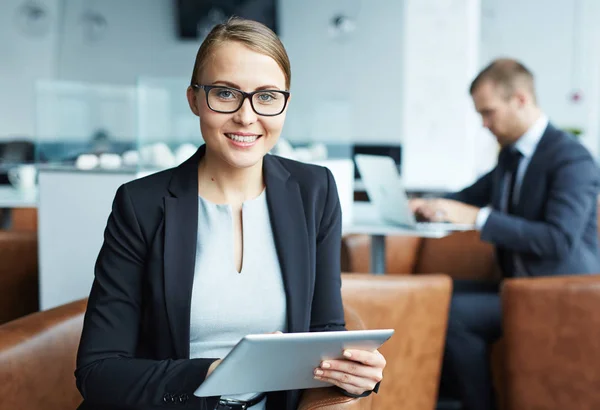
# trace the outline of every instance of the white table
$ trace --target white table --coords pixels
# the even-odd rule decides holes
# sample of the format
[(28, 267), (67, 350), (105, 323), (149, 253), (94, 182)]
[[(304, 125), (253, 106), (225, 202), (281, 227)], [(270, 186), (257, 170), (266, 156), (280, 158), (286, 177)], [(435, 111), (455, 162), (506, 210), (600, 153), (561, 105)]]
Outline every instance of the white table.
[(379, 216), (378, 211), (368, 202), (354, 202), (353, 209), (353, 222), (343, 227), (343, 234), (367, 234), (371, 236), (370, 271), (375, 274), (385, 274), (386, 270), (385, 245), (385, 237), (393, 235), (404, 236), (414, 236), (432, 238), (439, 238), (444, 237), (452, 233), (451, 231), (434, 230), (428, 231), (420, 230), (416, 230), (392, 224), (383, 220)]
[(24, 208), (37, 207), (38, 192), (37, 189), (24, 190), (20, 190), (8, 185), (2, 185), (0, 188), (0, 208)]
[(11, 221), (11, 209), (16, 208), (26, 208), (37, 207), (38, 194), (37, 189), (25, 190), (18, 190), (9, 185), (0, 185), (0, 211), (0, 229), (8, 229)]

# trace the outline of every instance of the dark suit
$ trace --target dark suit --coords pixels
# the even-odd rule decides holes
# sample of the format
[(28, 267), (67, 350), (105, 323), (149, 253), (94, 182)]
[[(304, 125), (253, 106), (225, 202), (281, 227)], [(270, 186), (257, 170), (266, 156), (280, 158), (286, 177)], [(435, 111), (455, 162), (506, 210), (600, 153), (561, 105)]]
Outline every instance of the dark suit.
[[(189, 359), (191, 294), (196, 252), (198, 213), (197, 165), (204, 152), (203, 148), (179, 167), (127, 183), (118, 189), (106, 228), (104, 242), (98, 257), (77, 359), (76, 383), (84, 399), (80, 409), (138, 409), (171, 408), (214, 409), (218, 398), (199, 399), (192, 393), (204, 379), (212, 359)], [(340, 287), (341, 212), (334, 179), (328, 169), (267, 155), (263, 166), (269, 212), (285, 287), (289, 332), (344, 330), (344, 317)], [(267, 401), (267, 409), (297, 409), (299, 391), (269, 393)]]
[[(507, 154), (506, 150), (501, 151), (498, 166), (469, 187), (451, 196), (455, 200), (480, 207), (490, 205), (494, 208), (481, 232), (482, 239), (508, 251), (518, 253), (525, 269), (522, 276), (537, 276), (592, 273), (600, 273), (600, 258), (598, 250), (597, 217), (596, 204), (600, 184), (598, 167), (588, 151), (568, 134), (549, 125), (543, 135), (527, 168), (520, 190), (520, 199), (511, 215), (499, 211), (502, 188), (502, 179), (505, 174), (502, 157)], [(506, 275), (512, 276), (513, 272), (505, 272)]]
[[(529, 163), (522, 181), (518, 203), (511, 208), (510, 214), (501, 210), (504, 178), (507, 172), (506, 166), (509, 149), (505, 148), (500, 152), (497, 166), (471, 186), (449, 197), (479, 207), (491, 206), (492, 210), (481, 231), (481, 238), (495, 245), (497, 254), (520, 259), (519, 269), (503, 272), (505, 277), (600, 273), (600, 256), (598, 246), (596, 202), (600, 184), (600, 177), (596, 163), (586, 149), (569, 135), (548, 124)], [(444, 381), (453, 383), (468, 410), (484, 410), (493, 408), (493, 397), (489, 372), (488, 345), (501, 337), (501, 304), (497, 290), (478, 293), (455, 293), (451, 305), (444, 368)]]

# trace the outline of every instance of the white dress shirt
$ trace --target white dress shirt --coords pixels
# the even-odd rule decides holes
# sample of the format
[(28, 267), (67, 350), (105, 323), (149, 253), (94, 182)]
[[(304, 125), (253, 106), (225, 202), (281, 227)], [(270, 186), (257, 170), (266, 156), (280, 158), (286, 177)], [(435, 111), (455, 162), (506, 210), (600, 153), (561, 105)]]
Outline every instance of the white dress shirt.
[[(514, 149), (520, 152), (522, 156), (518, 166), (513, 195), (513, 206), (519, 202), (520, 190), (525, 173), (532, 157), (548, 125), (549, 121), (547, 116), (542, 114), (528, 130), (517, 141), (514, 145)], [(502, 210), (506, 212), (508, 209), (508, 193), (510, 181), (512, 176), (509, 172), (503, 176), (502, 199), (501, 197)], [(492, 210), (490, 205), (479, 210), (476, 220), (476, 228), (481, 230), (485, 224)]]

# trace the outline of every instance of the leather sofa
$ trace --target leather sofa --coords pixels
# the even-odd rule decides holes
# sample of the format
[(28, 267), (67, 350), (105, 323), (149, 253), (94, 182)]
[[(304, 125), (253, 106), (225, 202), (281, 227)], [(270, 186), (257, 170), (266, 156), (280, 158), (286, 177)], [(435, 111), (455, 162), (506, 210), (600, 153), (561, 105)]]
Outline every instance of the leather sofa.
[[(10, 218), (8, 230), (0, 229), (0, 324), (37, 311), (39, 306), (38, 297), (38, 250), (37, 227), (37, 210), (33, 208), (20, 208), (7, 210), (0, 209), (0, 213), (7, 213)], [(3, 215), (0, 215), (1, 222)]]
[(600, 317), (598, 313), (600, 306), (600, 275), (507, 279), (502, 288), (504, 338), (505, 348), (506, 387), (504, 393), (507, 410), (535, 409), (554, 410), (577, 410), (600, 409)]
[(0, 231), (0, 324), (37, 311), (39, 306), (38, 299), (38, 245), (36, 232), (20, 231)]
[[(308, 390), (303, 397), (299, 410), (384, 410), (398, 408), (405, 410), (432, 410), (435, 404), (451, 285), (449, 278), (443, 275), (429, 275), (421, 277), (374, 277), (367, 275), (343, 275), (343, 295), (348, 329), (379, 328), (395, 328), (395, 334), (381, 349), (388, 362), (379, 394), (374, 394), (362, 399), (349, 398), (330, 388)], [(74, 381), (75, 356), (80, 335), (86, 300), (81, 300), (49, 310), (35, 313), (0, 326), (0, 393), (2, 408), (28, 410), (58, 410), (75, 409), (81, 400)]]
[(399, 409), (404, 410), (433, 410), (436, 404), (447, 323), (447, 317), (452, 287), (450, 278), (445, 275), (406, 276), (400, 275), (375, 276), (367, 274), (344, 274), (343, 279), (342, 294), (346, 308), (350, 307), (358, 312), (366, 328), (395, 328), (395, 335), (380, 349), (388, 361), (379, 394), (372, 395), (373, 405), (372, 409), (381, 410)]
[[(500, 270), (495, 261), (494, 249), (492, 245), (481, 240), (477, 231), (458, 232), (442, 238), (425, 238), (409, 236), (386, 236), (386, 276), (410, 276), (434, 273), (443, 273), (449, 275), (453, 280), (454, 291), (469, 291), (474, 288), (487, 287), (497, 287), (501, 277)], [(346, 272), (355, 272), (360, 273), (369, 271), (370, 251), (370, 239), (368, 235), (353, 234), (344, 236), (342, 240), (342, 269)], [(491, 347), (491, 362), (495, 388), (498, 393), (497, 398), (498, 407), (504, 410), (504, 344), (501, 339)]]
[[(385, 238), (386, 246), (386, 273), (399, 274), (420, 274), (444, 272), (454, 279), (465, 280), (498, 281), (500, 277), (500, 271), (495, 262), (493, 246), (480, 240), (478, 231), (468, 231), (455, 233), (443, 238), (424, 238), (409, 236), (389, 236)], [(370, 239), (369, 235), (354, 234), (344, 236), (342, 242), (342, 268), (343, 272), (369, 273), (370, 251)]]
[(38, 217), (37, 208), (15, 208), (11, 210), (11, 231), (20, 231), (37, 232), (38, 222)]

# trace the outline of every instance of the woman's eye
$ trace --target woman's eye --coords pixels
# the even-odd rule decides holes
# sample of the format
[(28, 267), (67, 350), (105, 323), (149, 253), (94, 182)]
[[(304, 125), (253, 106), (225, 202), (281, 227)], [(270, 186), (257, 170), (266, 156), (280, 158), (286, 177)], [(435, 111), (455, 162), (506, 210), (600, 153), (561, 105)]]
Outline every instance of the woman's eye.
[(230, 99), (234, 97), (233, 93), (229, 90), (220, 90), (217, 92), (217, 96), (220, 98), (226, 99)]
[(277, 98), (277, 96), (273, 93), (262, 93), (257, 95), (259, 102), (264, 103), (272, 102), (276, 100)]

